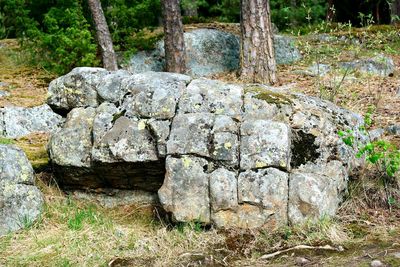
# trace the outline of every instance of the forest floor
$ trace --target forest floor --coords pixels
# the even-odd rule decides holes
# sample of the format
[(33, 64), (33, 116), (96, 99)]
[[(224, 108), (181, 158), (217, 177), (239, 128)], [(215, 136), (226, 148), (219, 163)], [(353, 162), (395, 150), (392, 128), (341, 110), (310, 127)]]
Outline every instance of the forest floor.
[[(47, 156), (46, 147), (48, 136), (41, 134), (35, 134), (13, 141), (25, 150), (37, 172), (37, 183), (45, 195), (45, 207), (41, 218), (33, 224), (28, 223), (23, 230), (0, 238), (0, 266), (371, 266), (371, 262), (378, 259), (385, 266), (400, 266), (400, 202), (393, 202), (389, 210), (384, 189), (377, 181), (378, 172), (372, 167), (366, 167), (350, 180), (349, 192), (336, 218), (323, 218), (317, 222), (291, 227), (283, 227), (274, 232), (239, 230), (228, 231), (205, 228), (198, 224), (187, 224), (171, 225), (163, 219), (157, 207), (143, 206), (122, 206), (115, 208), (105, 208), (96, 203), (74, 199), (58, 188), (51, 174), (46, 171)], [(342, 28), (328, 34), (339, 39), (343, 36), (350, 42), (324, 42), (314, 38), (319, 32), (298, 37), (298, 43), (303, 56), (302, 60), (292, 65), (279, 66), (279, 86), (291, 86), (294, 90), (326, 99), (364, 115), (371, 105), (375, 108), (373, 128), (383, 128), (392, 124), (400, 124), (400, 30), (386, 25), (360, 29)], [(55, 76), (41, 69), (35, 68), (28, 64), (28, 57), (15, 40), (0, 40), (0, 82), (4, 83), (0, 89), (9, 92), (9, 96), (0, 99), (0, 107), (15, 105), (28, 107), (43, 104), (46, 98), (48, 84)], [(392, 77), (378, 77), (354, 72), (346, 73), (334, 68), (340, 60), (348, 61), (364, 57), (370, 57), (377, 53), (382, 53), (393, 58), (397, 69)], [(315, 62), (331, 64), (335, 70), (323, 77), (304, 75), (303, 71)], [(238, 33), (238, 24), (204, 24), (186, 26), (186, 30), (202, 27), (221, 29)], [(240, 82), (233, 72), (212, 77), (233, 82)], [(399, 147), (400, 141), (398, 137), (384, 136)], [(261, 256), (275, 252), (283, 253), (263, 260)], [(284, 252), (285, 249), (294, 248), (299, 245), (312, 246), (308, 248), (301, 247)]]

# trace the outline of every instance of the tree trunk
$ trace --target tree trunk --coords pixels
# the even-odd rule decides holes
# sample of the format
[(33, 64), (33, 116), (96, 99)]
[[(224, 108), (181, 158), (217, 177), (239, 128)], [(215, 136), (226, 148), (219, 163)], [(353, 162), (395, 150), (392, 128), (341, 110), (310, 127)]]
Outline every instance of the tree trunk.
[(166, 65), (166, 71), (171, 72), (181, 73), (185, 73), (186, 69), (185, 60), (185, 48), (184, 41), (183, 28), (179, 3), (179, 0), (162, 0), (162, 4), (164, 24), (164, 41)]
[(113, 71), (118, 69), (116, 56), (114, 51), (111, 37), (107, 23), (101, 6), (100, 0), (88, 0), (89, 7), (95, 24), (97, 40), (101, 50), (103, 65), (104, 68), (108, 70)]
[(334, 16), (335, 12), (334, 7), (334, 0), (328, 0), (327, 13), (326, 17), (326, 21), (331, 22), (333, 21)]
[(269, 0), (241, 0), (241, 49), (240, 60), (241, 64), (240, 75), (243, 80), (260, 83), (273, 84), (276, 82), (276, 62), (274, 54), (273, 39), (270, 16)]
[(197, 0), (185, 0), (182, 5), (183, 11), (183, 15), (189, 17), (197, 17), (198, 15), (198, 11)]

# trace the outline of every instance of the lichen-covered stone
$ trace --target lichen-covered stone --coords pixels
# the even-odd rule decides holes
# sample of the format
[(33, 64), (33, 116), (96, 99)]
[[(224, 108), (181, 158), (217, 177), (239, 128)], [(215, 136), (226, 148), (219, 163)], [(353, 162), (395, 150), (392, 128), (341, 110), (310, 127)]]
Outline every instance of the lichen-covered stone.
[(331, 162), (320, 164), (309, 164), (301, 166), (300, 168), (293, 171), (290, 175), (289, 188), (289, 199), (288, 214), (290, 222), (294, 224), (303, 222), (308, 219), (317, 220), (325, 216), (334, 216), (342, 199), (343, 194), (347, 184), (347, 173), (342, 163), (338, 161), (329, 161)]
[(269, 219), (274, 215), (272, 211), (265, 209), (261, 207), (248, 204), (242, 204), (244, 205), (239, 205), (236, 211), (226, 210), (222, 210), (218, 212), (212, 214), (211, 218), (213, 223), (220, 228), (242, 228), (246, 229), (261, 228), (270, 229), (272, 230), (277, 229), (278, 226), (274, 224), (274, 221)]
[(214, 80), (204, 79), (198, 79), (192, 81), (188, 86), (179, 103), (179, 113), (211, 113), (221, 115), (226, 115), (238, 119), (240, 118), (242, 105), (242, 86), (230, 84)]
[(209, 178), (210, 182), (209, 186), (210, 188), (210, 200), (211, 208), (213, 212), (217, 212), (223, 210), (231, 210), (235, 211), (238, 207), (237, 177), (237, 173), (228, 170), (223, 168), (219, 168), (211, 173)]
[(53, 112), (49, 106), (45, 104), (40, 106), (30, 108), (18, 107), (5, 107), (0, 109), (0, 135), (9, 138), (18, 138), (36, 132), (54, 132), (60, 129), (64, 121), (64, 119), (59, 115)]
[(148, 125), (156, 140), (157, 144), (157, 148), (159, 157), (165, 157), (167, 153), (167, 140), (169, 136), (170, 132), (170, 128), (171, 122), (168, 120), (148, 120)]
[(99, 103), (98, 98), (97, 89), (103, 77), (109, 73), (106, 69), (99, 68), (79, 67), (73, 69), (71, 72), (52, 81), (49, 86), (47, 102), (50, 106), (58, 110), (67, 111), (77, 107), (97, 107)]
[(101, 143), (108, 147), (111, 154), (115, 159), (125, 162), (143, 162), (156, 161), (158, 160), (157, 153), (156, 144), (147, 128), (146, 122), (143, 120), (136, 121), (123, 116), (117, 119), (112, 128), (102, 137)]
[(255, 171), (250, 170), (240, 173), (238, 180), (238, 195), (239, 203), (246, 203), (260, 206), (264, 209), (274, 214), (269, 220), (274, 220), (273, 225), (285, 225), (287, 221), (288, 187), (288, 173), (279, 170), (274, 168), (268, 168)]
[(291, 131), (287, 124), (268, 120), (248, 120), (241, 123), (240, 161), (240, 168), (244, 170), (268, 167), (276, 167), (290, 170), (291, 144)]
[(210, 205), (208, 184), (209, 175), (204, 171), (208, 164), (208, 162), (204, 159), (192, 156), (185, 156), (178, 158), (168, 156), (166, 160), (166, 174), (163, 186), (162, 186), (158, 192), (160, 202), (166, 211), (171, 212), (175, 221), (183, 222), (196, 221), (206, 223), (210, 223)]
[(129, 78), (131, 74), (124, 70), (117, 70), (119, 71), (112, 72), (106, 75), (101, 77), (99, 84), (96, 89), (98, 95), (103, 101), (107, 101), (113, 103), (120, 101), (127, 92), (127, 88), (124, 85), (123, 80)]
[(194, 113), (192, 114), (180, 114), (176, 115), (172, 122), (172, 127), (168, 142), (167, 143), (167, 154), (172, 155), (180, 155), (195, 154), (206, 157), (210, 157), (209, 146), (211, 139), (211, 131), (214, 123), (215, 115), (208, 113)]
[(136, 116), (145, 118), (166, 119), (170, 119), (174, 117), (178, 100), (187, 86), (185, 85), (190, 82), (191, 78), (185, 75), (173, 73), (163, 73), (147, 72), (134, 75), (127, 80), (127, 90), (131, 95), (131, 97), (126, 99), (127, 102), (122, 105), (125, 107), (127, 116)]
[(88, 108), (77, 108), (72, 110), (68, 115), (64, 128), (60, 130), (57, 134), (52, 135), (51, 139), (50, 139), (48, 148), (52, 162), (60, 166), (81, 167), (91, 167), (91, 160), (92, 140), (91, 136), (94, 118), (95, 116), (95, 109), (91, 107)]
[(30, 224), (37, 219), (41, 212), (43, 204), (43, 197), (41, 192), (34, 184), (34, 175), (32, 167), (22, 150), (13, 145), (4, 145), (0, 144), (0, 236), (4, 235), (12, 231), (18, 230)]

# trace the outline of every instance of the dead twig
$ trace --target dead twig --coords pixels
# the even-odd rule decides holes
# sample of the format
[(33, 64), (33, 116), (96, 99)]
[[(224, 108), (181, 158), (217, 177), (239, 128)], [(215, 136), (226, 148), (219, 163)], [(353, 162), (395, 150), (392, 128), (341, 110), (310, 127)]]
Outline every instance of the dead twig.
[(325, 250), (341, 252), (344, 251), (344, 248), (340, 246), (338, 247), (333, 247), (329, 245), (321, 246), (314, 246), (302, 245), (298, 245), (294, 247), (292, 247), (287, 249), (274, 252), (273, 253), (267, 254), (264, 255), (259, 258), (261, 260), (267, 260), (284, 253), (286, 253), (290, 251), (305, 249), (318, 250)]

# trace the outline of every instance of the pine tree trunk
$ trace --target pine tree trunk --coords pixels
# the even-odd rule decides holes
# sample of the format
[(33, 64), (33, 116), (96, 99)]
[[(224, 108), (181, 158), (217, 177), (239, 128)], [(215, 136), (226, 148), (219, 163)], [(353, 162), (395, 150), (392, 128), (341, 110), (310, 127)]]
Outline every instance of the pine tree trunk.
[(184, 41), (183, 28), (179, 3), (179, 0), (162, 0), (163, 15), (164, 23), (164, 41), (166, 65), (166, 71), (171, 72), (181, 73), (185, 73), (186, 69), (185, 60), (185, 48)]
[(326, 21), (331, 22), (333, 21), (334, 13), (334, 0), (328, 0), (327, 12)]
[(273, 39), (273, 35), (271, 27), (269, 0), (241, 0), (241, 7), (241, 64), (240, 75), (243, 80), (260, 83), (273, 84), (277, 81), (276, 74), (276, 62), (274, 54)]
[(111, 37), (107, 23), (101, 6), (100, 0), (88, 0), (89, 7), (93, 18), (96, 30), (97, 40), (101, 50), (102, 59), (103, 63), (103, 67), (108, 70), (113, 71), (118, 69), (116, 55), (114, 51)]

